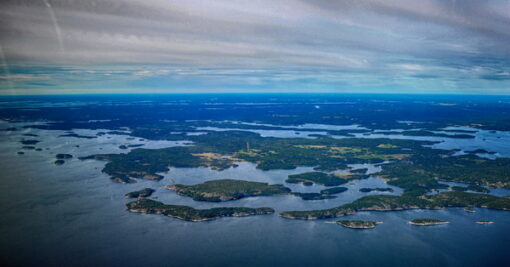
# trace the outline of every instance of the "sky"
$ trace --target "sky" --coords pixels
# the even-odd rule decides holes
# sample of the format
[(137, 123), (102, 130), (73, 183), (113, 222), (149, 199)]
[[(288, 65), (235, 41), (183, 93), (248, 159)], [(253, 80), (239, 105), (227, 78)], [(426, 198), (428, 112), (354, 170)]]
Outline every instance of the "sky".
[(229, 92), (310, 93), (353, 93), (510, 94), (510, 0), (359, 0), (345, 1), (323, 0), (111, 0), (94, 1), (73, 0), (1, 0), (0, 8), (0, 95), (27, 94), (140, 93), (225, 93)]

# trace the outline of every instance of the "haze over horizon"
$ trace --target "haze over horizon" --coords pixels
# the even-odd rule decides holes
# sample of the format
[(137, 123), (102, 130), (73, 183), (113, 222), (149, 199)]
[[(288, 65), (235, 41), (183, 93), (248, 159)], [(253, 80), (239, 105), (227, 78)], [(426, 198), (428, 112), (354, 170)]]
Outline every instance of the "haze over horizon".
[(52, 1), (5, 0), (0, 3), (0, 95), (37, 94), (159, 93), (266, 93), (296, 92), (337, 93), (510, 94), (510, 1), (499, 0), (483, 1), (403, 1), (362, 0), (342, 1), (283, 0), (279, 1), (139, 1), (78, 1), (66, 0)]

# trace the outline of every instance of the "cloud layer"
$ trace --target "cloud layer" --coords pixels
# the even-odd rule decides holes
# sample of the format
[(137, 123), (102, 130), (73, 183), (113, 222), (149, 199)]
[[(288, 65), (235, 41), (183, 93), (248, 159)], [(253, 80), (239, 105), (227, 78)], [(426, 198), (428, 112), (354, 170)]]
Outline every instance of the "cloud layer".
[(445, 0), (415, 1), (354, 0), (348, 1), (313, 0), (247, 1), (193, 1), (137, 0), (117, 1), (111, 0), (95, 1), (5, 0), (0, 3), (0, 58), (3, 68), (0, 72), (0, 86), (4, 93), (146, 92), (243, 92), (247, 91), (334, 92), (489, 93), (510, 93), (510, 1), (449, 1)]

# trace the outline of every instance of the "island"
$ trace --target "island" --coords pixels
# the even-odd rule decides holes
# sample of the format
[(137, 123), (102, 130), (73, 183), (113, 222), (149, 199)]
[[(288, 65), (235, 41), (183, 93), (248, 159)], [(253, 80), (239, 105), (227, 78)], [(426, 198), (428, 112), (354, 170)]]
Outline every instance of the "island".
[(477, 224), (492, 224), (495, 222), (493, 221), (482, 220), (480, 221), (476, 221)]
[(471, 208), (464, 208), (464, 211), (471, 213), (475, 213), (477, 211), (475, 209)]
[(454, 134), (436, 133), (431, 131), (425, 130), (409, 130), (407, 131), (397, 132), (395, 131), (379, 132), (379, 134), (394, 135), (413, 136), (417, 136), (438, 137), (453, 138), (464, 139), (471, 139), (475, 138), (475, 136), (470, 134)]
[(234, 200), (246, 197), (259, 196), (268, 196), (288, 194), (292, 191), (288, 188), (280, 184), (270, 185), (266, 183), (227, 179), (222, 179), (220, 180), (213, 180), (194, 185), (188, 185), (178, 184), (166, 186), (167, 189), (174, 190), (177, 194), (190, 197), (197, 201), (203, 201), (216, 202)]
[(318, 200), (331, 199), (336, 198), (336, 196), (326, 195), (324, 195), (320, 193), (305, 193), (293, 192), (292, 194), (299, 197), (304, 200)]
[(293, 175), (289, 175), (285, 182), (290, 183), (300, 183), (308, 186), (314, 184), (318, 184), (328, 186), (334, 186), (343, 184), (347, 183), (348, 180), (337, 177), (333, 175), (320, 172), (309, 172), (305, 173), (297, 174)]
[(365, 193), (374, 191), (383, 192), (391, 192), (395, 191), (391, 188), (362, 188), (360, 189), (359, 190), (359, 191)]
[(322, 194), (324, 194), (329, 195), (342, 193), (348, 190), (348, 188), (346, 187), (333, 187), (325, 189), (324, 189), (319, 192)]
[(352, 220), (340, 220), (335, 222), (337, 224), (347, 228), (358, 229), (368, 229), (375, 228), (376, 225), (380, 223), (381, 222), (372, 221)]
[(422, 196), (416, 197), (405, 193), (401, 196), (387, 195), (376, 195), (366, 196), (349, 203), (334, 208), (319, 210), (297, 211), (285, 211), (279, 214), (281, 217), (292, 219), (321, 219), (338, 217), (355, 213), (359, 211), (390, 211), (414, 209), (439, 209), (449, 207), (474, 207), (487, 208), (501, 210), (510, 210), (510, 198), (493, 196), (485, 194), (450, 191), (427, 196)]
[(17, 128), (13, 127), (7, 127), (9, 128), (0, 129), (0, 131), (17, 131)]
[(81, 135), (71, 132), (66, 134), (60, 135), (57, 137), (72, 137), (84, 139), (93, 139), (98, 137), (96, 136), (89, 136)]
[(478, 185), (474, 185), (472, 184), (465, 187), (459, 186), (455, 186), (451, 187), (452, 190), (457, 191), (471, 191), (483, 193), (489, 193), (490, 191), (490, 190), (484, 187)]
[(497, 153), (495, 152), (490, 152), (484, 149), (475, 149), (477, 150), (465, 151), (465, 153), (474, 154), (488, 154), (492, 155)]
[(23, 145), (34, 145), (40, 142), (39, 140), (24, 140), (20, 141)]
[(348, 172), (355, 174), (366, 174), (368, 170), (368, 168), (360, 168), (358, 169), (352, 169)]
[(418, 218), (420, 219), (415, 219), (409, 222), (410, 224), (418, 226), (427, 226), (444, 224), (448, 224), (449, 222), (436, 219), (422, 218)]
[(56, 158), (62, 160), (66, 159), (70, 159), (74, 157), (70, 154), (56, 154)]
[(266, 207), (258, 208), (236, 207), (223, 207), (207, 209), (195, 209), (191, 207), (179, 205), (169, 205), (149, 199), (143, 198), (126, 204), (127, 211), (148, 214), (157, 214), (194, 222), (213, 220), (223, 217), (238, 217), (254, 215), (262, 215), (275, 213), (273, 209)]
[(145, 188), (137, 191), (130, 192), (126, 194), (125, 195), (126, 198), (143, 198), (151, 196), (155, 191), (154, 189), (149, 188)]
[(130, 144), (126, 146), (132, 148), (141, 147), (145, 145), (146, 144)]

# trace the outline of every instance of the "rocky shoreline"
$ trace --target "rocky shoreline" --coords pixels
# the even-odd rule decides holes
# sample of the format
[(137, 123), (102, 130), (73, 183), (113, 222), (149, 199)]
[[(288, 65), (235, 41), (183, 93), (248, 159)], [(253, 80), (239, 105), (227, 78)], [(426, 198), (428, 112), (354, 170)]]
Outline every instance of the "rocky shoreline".
[(476, 221), (477, 224), (492, 224), (495, 222), (493, 221)]
[(335, 222), (337, 224), (347, 228), (356, 229), (370, 229), (375, 228), (377, 224), (381, 224), (382, 222), (371, 221), (351, 220), (340, 220)]
[(436, 225), (447, 224), (451, 222), (434, 219), (421, 218), (419, 219), (415, 219), (409, 222), (409, 224), (419, 226), (429, 226)]
[(223, 217), (240, 217), (256, 215), (265, 215), (274, 213), (274, 209), (265, 207), (259, 208), (235, 207), (223, 207), (207, 209), (195, 209), (191, 207), (178, 205), (167, 205), (163, 203), (148, 199), (142, 198), (126, 204), (126, 209), (131, 212), (150, 214), (157, 214), (193, 222), (208, 221), (217, 219)]

